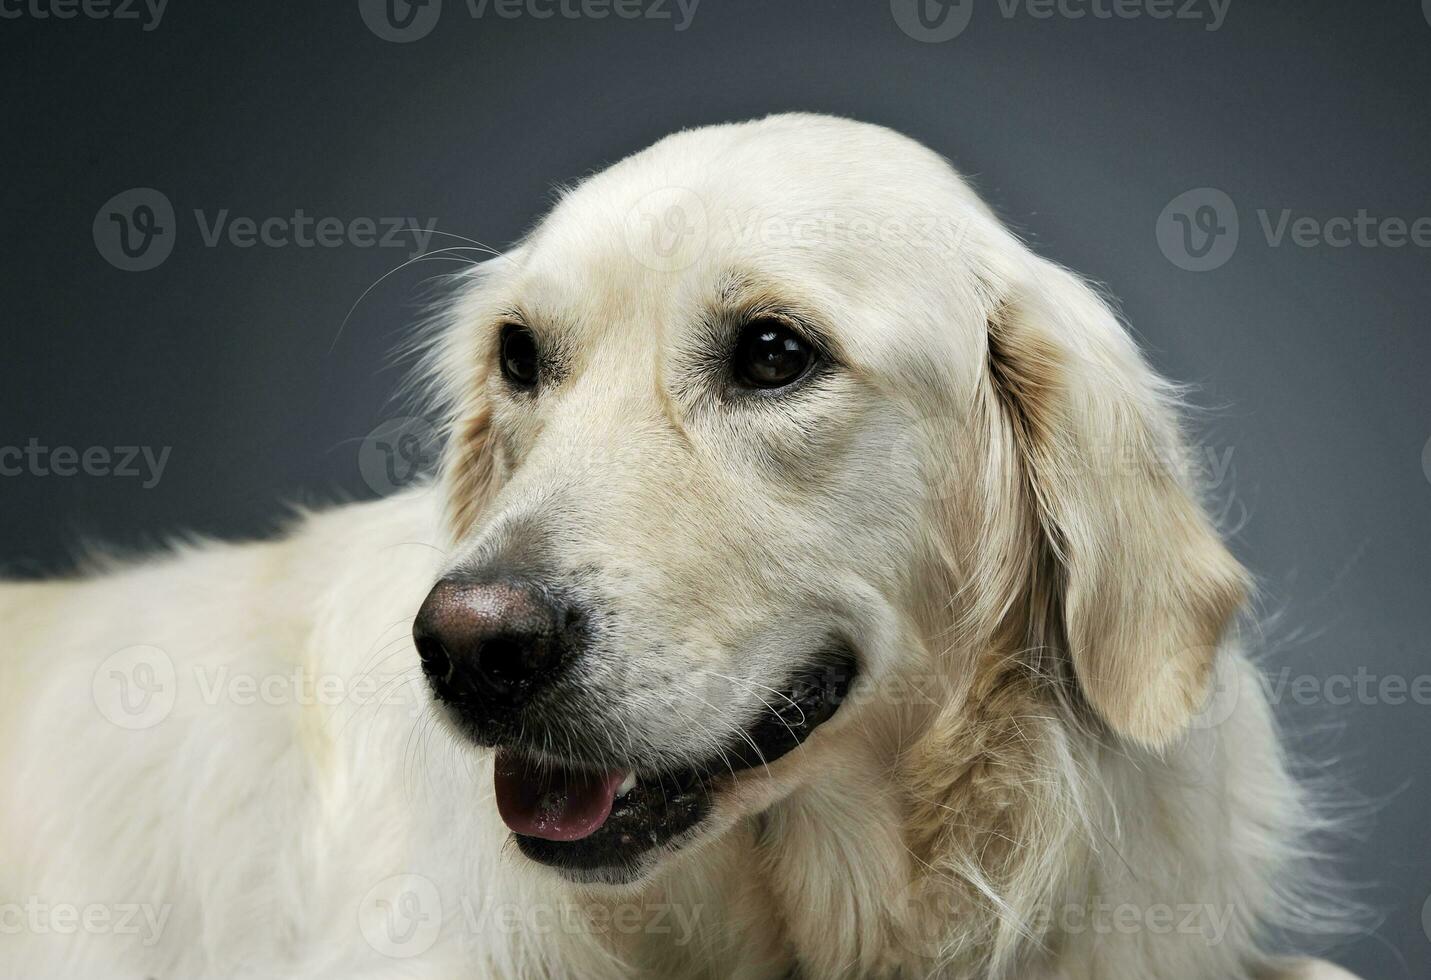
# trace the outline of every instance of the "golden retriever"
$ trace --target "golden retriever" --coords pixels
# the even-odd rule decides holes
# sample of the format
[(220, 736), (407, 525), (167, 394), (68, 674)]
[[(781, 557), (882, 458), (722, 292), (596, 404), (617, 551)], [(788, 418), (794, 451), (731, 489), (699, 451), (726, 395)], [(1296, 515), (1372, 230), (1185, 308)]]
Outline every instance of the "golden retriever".
[(447, 439), (439, 474), (417, 489), (304, 517), (278, 541), (194, 544), (77, 578), (0, 587), (3, 812), (0, 816), (0, 973), (17, 977), (1020, 978), (1027, 980), (1219, 980), (1346, 976), (1331, 965), (1276, 957), (1276, 930), (1316, 916), (1305, 898), (1305, 836), (1315, 821), (1286, 761), (1235, 629), (1249, 581), (1204, 512), (1173, 389), (1153, 373), (1105, 301), (1082, 280), (1025, 248), (938, 155), (886, 129), (832, 118), (792, 115), (678, 133), (582, 182), (513, 250), (471, 268), (422, 350)]

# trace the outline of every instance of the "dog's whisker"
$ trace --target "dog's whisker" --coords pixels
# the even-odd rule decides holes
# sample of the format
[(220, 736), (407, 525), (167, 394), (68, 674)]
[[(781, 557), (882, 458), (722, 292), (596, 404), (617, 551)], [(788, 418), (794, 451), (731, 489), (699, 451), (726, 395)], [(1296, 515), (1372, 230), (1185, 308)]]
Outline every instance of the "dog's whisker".
[(408, 259), (384, 273), (371, 283), (363, 290), (345, 315), (329, 348), (329, 353), (333, 353), (345, 327), (358, 307), (374, 289), (390, 277), (419, 262), (444, 253), (460, 253), (473, 250), (471, 246), (447, 246), (440, 249), (430, 250)]
[[(806, 721), (803, 708), (792, 698), (787, 694), (776, 689), (750, 680), (738, 678), (707, 669), (711, 675), (736, 684), (741, 684), (750, 689), (764, 690), (782, 698), (800, 714), (798, 724), (803, 725)], [(762, 703), (769, 710), (779, 716), (779, 711), (762, 699)]]

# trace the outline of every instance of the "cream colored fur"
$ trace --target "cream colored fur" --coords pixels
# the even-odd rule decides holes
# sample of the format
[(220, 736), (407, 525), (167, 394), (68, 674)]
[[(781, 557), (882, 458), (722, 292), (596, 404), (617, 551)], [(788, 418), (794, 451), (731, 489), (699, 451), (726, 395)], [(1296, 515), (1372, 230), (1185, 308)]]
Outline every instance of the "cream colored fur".
[[(887, 130), (827, 117), (788, 116), (680, 133), (582, 183), (514, 250), (469, 272), (428, 348), (436, 408), (451, 423), (446, 462), (432, 485), (303, 517), (273, 542), (197, 545), (60, 582), (0, 585), (0, 786), (0, 975), (19, 978), (376, 977), (1022, 978), (1026, 980), (1216, 980), (1339, 976), (1330, 966), (1276, 960), (1272, 931), (1314, 917), (1298, 894), (1310, 817), (1236, 632), (1246, 577), (1205, 517), (1169, 387), (1154, 375), (1106, 304), (1084, 283), (1024, 248), (941, 158)], [(690, 760), (758, 711), (794, 649), (831, 627), (854, 640), (864, 673), (849, 703), (801, 748), (722, 793), (701, 837), (625, 887), (570, 884), (510, 848), (493, 802), (490, 758), (437, 723), (408, 633), (421, 599), (440, 576), (534, 535), (608, 599), (622, 627), (609, 639), (605, 729), (651, 752)], [(805, 318), (829, 334), (841, 364), (812, 392), (758, 409), (728, 405), (689, 372), (706, 324), (771, 309)], [(114, 725), (99, 694), (114, 654), (140, 644), (173, 667), (172, 709), (145, 729)], [(492, 370), (497, 326), (519, 315), (566, 353), (562, 383), (537, 399), (515, 399)], [(154, 929), (64, 928), (51, 911), (12, 929), (29, 906), (143, 906)], [(297, 696), (281, 682), (251, 704), (232, 678), (294, 678), (295, 674), (343, 692), (339, 700)], [(407, 907), (428, 933), (394, 947), (377, 928)]]

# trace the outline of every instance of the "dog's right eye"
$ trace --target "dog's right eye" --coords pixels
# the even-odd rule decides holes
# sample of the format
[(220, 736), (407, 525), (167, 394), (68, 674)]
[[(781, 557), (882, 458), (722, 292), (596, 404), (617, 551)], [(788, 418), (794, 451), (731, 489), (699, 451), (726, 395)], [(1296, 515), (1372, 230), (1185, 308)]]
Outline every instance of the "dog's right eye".
[(529, 330), (517, 324), (509, 324), (503, 330), (501, 337), (500, 361), (503, 374), (513, 384), (526, 388), (534, 387), (538, 379), (539, 359), (535, 339)]
[(748, 324), (742, 332), (735, 350), (732, 364), (736, 380), (745, 387), (760, 389), (776, 389), (786, 387), (805, 375), (815, 360), (815, 354), (809, 343), (783, 323), (771, 318), (762, 318)]

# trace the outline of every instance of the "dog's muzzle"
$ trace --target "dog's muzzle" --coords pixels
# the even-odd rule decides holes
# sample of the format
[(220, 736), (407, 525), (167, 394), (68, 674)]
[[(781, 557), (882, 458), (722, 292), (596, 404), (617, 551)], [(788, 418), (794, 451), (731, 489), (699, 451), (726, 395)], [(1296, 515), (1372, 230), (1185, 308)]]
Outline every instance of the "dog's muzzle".
[(646, 854), (661, 846), (677, 847), (710, 811), (712, 795), (723, 781), (742, 771), (768, 765), (797, 747), (844, 704), (857, 672), (857, 659), (848, 644), (831, 641), (762, 702), (762, 711), (716, 750), (685, 765), (647, 770), (592, 758), (591, 753), (557, 762), (531, 749), (533, 735), (550, 729), (550, 714), (566, 701), (559, 690), (585, 648), (589, 626), (583, 608), (534, 583), (512, 579), (487, 581), (450, 578), (438, 582), (422, 606), (412, 631), (422, 665), (435, 697), (461, 729), (479, 744), (495, 747), (495, 795), (499, 813), (527, 857), (585, 879), (623, 880), (636, 875)]

